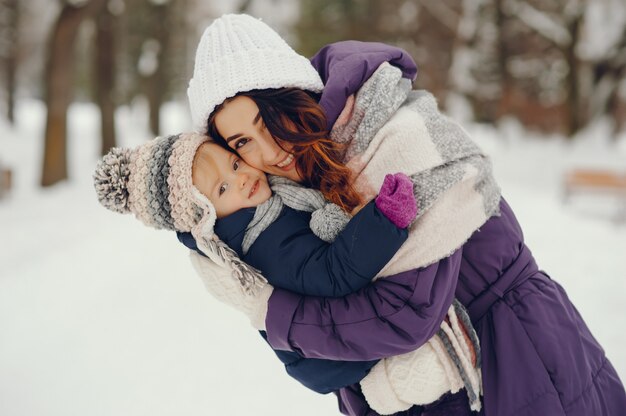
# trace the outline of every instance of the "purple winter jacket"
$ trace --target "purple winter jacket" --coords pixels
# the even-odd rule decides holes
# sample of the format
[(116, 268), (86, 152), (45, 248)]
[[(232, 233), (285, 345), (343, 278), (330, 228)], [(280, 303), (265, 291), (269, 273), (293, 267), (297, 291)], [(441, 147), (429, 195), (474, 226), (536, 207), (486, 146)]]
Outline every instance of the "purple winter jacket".
[[(340, 299), (301, 296), (276, 288), (271, 296), (266, 321), (268, 341), (275, 349), (296, 351), (306, 357), (342, 360), (372, 360), (409, 352), (419, 347), (433, 336), (455, 296), (467, 307), (480, 340), (484, 394), (482, 414), (490, 416), (527, 415), (568, 415), (593, 416), (626, 414), (626, 392), (616, 372), (561, 286), (539, 269), (524, 242), (521, 229), (509, 205), (503, 199), (500, 204), (501, 215), (490, 219), (455, 253), (433, 265), (380, 279), (363, 289)], [(323, 49), (311, 60), (325, 82), (329, 72), (354, 67), (354, 62), (361, 61), (360, 71), (347, 71), (339, 77), (334, 72), (332, 79), (340, 82), (327, 83), (321, 101), (333, 124), (348, 97), (374, 72), (366, 57), (357, 56), (363, 45), (358, 42), (342, 42), (331, 49)], [(352, 415), (377, 415), (367, 406), (358, 385), (342, 388), (338, 393), (340, 411)], [(450, 404), (441, 402), (424, 411), (416, 406), (405, 414), (452, 414)]]

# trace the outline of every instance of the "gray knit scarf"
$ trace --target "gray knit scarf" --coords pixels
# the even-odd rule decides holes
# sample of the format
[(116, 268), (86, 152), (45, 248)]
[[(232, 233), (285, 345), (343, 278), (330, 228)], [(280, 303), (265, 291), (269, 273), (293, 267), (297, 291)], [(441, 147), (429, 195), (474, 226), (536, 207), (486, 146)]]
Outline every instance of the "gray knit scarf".
[(273, 194), (270, 199), (257, 207), (254, 216), (246, 230), (242, 245), (242, 250), (245, 255), (258, 236), (272, 224), (279, 215), (284, 205), (299, 211), (312, 212), (310, 227), (314, 234), (324, 241), (332, 242), (348, 223), (350, 218), (339, 206), (326, 200), (320, 191), (304, 187), (300, 184), (284, 177), (267, 175)]

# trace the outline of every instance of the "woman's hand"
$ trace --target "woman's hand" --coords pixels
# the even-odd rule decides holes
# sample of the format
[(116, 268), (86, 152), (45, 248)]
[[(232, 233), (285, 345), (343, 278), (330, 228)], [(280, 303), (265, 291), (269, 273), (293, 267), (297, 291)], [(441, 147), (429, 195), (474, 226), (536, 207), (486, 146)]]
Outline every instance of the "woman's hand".
[(399, 228), (406, 228), (415, 218), (418, 212), (417, 205), (413, 192), (413, 186), (412, 182), (408, 176), (402, 173), (387, 174), (381, 187), (379, 194), (376, 198), (375, 203), (379, 210), (393, 223)]

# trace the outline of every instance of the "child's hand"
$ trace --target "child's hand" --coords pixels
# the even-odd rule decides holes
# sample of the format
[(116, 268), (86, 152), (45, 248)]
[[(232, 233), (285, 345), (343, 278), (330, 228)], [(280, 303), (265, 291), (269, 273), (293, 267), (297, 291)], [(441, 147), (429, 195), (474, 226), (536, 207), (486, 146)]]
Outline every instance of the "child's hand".
[(417, 205), (413, 192), (413, 186), (412, 182), (408, 176), (402, 173), (387, 174), (381, 187), (379, 194), (375, 199), (375, 203), (379, 210), (392, 222), (399, 228), (406, 228), (415, 218), (418, 212)]

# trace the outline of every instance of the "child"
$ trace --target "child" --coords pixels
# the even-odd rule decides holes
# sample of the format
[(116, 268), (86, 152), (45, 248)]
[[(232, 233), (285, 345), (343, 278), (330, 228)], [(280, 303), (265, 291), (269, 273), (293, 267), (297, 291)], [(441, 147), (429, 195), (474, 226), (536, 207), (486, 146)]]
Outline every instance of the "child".
[[(251, 288), (261, 276), (218, 243), (217, 235), (245, 261), (261, 271), (271, 284), (303, 294), (323, 296), (343, 296), (368, 284), (393, 256), (408, 236), (406, 229), (417, 213), (411, 180), (403, 174), (387, 175), (378, 196), (349, 220), (335, 205), (325, 203), (319, 192), (305, 188), (284, 178), (271, 177), (272, 190), (265, 174), (241, 161), (237, 155), (212, 142), (208, 137), (192, 133), (155, 139), (135, 149), (113, 149), (98, 165), (94, 178), (99, 200), (105, 207), (120, 213), (132, 212), (148, 226), (183, 231), (191, 231), (205, 253), (214, 259), (216, 254), (229, 266), (245, 288)], [(452, 376), (449, 370), (454, 364), (441, 362), (442, 357), (431, 349), (422, 348), (428, 369), (428, 397), (432, 400), (451, 390), (463, 387), (459, 375)], [(326, 242), (314, 234), (309, 224), (324, 236), (324, 223), (329, 219), (348, 224), (336, 235), (325, 235)], [(367, 362), (362, 364), (364, 375), (376, 362)]]
[[(416, 208), (410, 180), (400, 174), (388, 177), (377, 199), (364, 207), (352, 218), (338, 235), (329, 243), (321, 239), (309, 228), (311, 214), (303, 204), (299, 206), (288, 198), (300, 193), (300, 204), (318, 202), (318, 214), (329, 213), (320, 192), (304, 188), (286, 179), (272, 176), (272, 187), (280, 197), (273, 196), (265, 173), (248, 165), (235, 154), (214, 143), (205, 142), (198, 149), (193, 166), (193, 184), (213, 203), (216, 213), (215, 234), (238, 254), (240, 258), (263, 273), (273, 284), (298, 293), (321, 296), (343, 296), (367, 285), (392, 257), (409, 235), (406, 228), (415, 216)], [(335, 220), (349, 219), (345, 214)], [(311, 226), (320, 230), (313, 220)], [(342, 212), (337, 206), (335, 211)]]
[[(272, 283), (296, 292), (322, 296), (343, 296), (367, 285), (393, 256), (408, 236), (406, 228), (416, 215), (417, 210), (410, 179), (399, 174), (388, 177), (378, 198), (361, 209), (331, 244), (318, 238), (309, 227), (311, 212), (290, 208), (304, 201), (317, 202), (322, 213), (326, 204), (318, 191), (309, 190), (282, 178), (274, 178), (277, 187), (293, 193), (297, 187), (302, 191), (298, 202), (283, 193), (283, 198), (273, 196), (265, 173), (248, 165), (234, 153), (212, 142), (205, 136), (189, 133), (154, 140), (133, 150), (116, 148), (100, 162), (96, 175), (96, 186), (100, 202), (106, 207), (118, 212), (131, 211), (148, 226), (191, 232), (197, 237), (210, 237), (213, 231), (246, 262), (269, 276)], [(249, 270), (241, 269), (242, 277), (252, 284), (254, 277)], [(343, 214), (334, 220), (347, 221), (347, 215)]]

